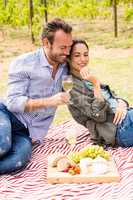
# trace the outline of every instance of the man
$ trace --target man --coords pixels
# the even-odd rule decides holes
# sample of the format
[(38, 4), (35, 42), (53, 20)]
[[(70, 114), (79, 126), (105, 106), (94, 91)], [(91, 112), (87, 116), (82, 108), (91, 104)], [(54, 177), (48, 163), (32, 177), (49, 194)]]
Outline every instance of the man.
[(20, 169), (27, 164), (31, 156), (32, 148), (32, 141), (42, 141), (47, 132), (49, 127), (52, 122), (57, 106), (68, 103), (69, 99), (69, 94), (65, 92), (62, 92), (62, 75), (67, 73), (67, 69), (65, 65), (65, 62), (70, 50), (72, 43), (72, 27), (60, 19), (54, 19), (46, 25), (46, 26), (43, 30), (42, 36), (42, 40), (43, 46), (39, 49), (37, 51), (28, 53), (21, 56), (11, 63), (9, 70), (8, 93), (6, 107), (4, 104), (0, 104), (0, 155), (1, 158), (0, 163), (0, 174), (7, 173)]

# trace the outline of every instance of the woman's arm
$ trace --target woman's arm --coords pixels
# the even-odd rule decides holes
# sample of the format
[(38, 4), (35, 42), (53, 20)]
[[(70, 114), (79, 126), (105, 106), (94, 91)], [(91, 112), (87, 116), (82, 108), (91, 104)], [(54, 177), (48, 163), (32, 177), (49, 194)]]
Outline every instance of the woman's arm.
[[(94, 88), (94, 95), (95, 97), (103, 100), (104, 98), (101, 92), (100, 83), (100, 81), (93, 75), (91, 75), (87, 67), (85, 67), (81, 69), (80, 73), (83, 79), (90, 81), (93, 84)], [(118, 103), (116, 109), (115, 115), (114, 118), (113, 123), (116, 125), (121, 123), (125, 117), (127, 112), (128, 103), (124, 100), (123, 101), (120, 97), (119, 99), (117, 98)]]
[(91, 74), (90, 73), (87, 67), (83, 67), (80, 71), (80, 74), (83, 79), (86, 80), (90, 81), (93, 85), (94, 89), (94, 96), (99, 99), (102, 100), (104, 100), (101, 90), (100, 83), (100, 81), (96, 78), (97, 77)]
[(121, 124), (121, 123), (126, 116), (127, 110), (128, 105), (125, 100), (119, 99), (118, 98), (118, 103), (115, 114), (113, 121), (113, 122), (115, 125), (120, 124)]

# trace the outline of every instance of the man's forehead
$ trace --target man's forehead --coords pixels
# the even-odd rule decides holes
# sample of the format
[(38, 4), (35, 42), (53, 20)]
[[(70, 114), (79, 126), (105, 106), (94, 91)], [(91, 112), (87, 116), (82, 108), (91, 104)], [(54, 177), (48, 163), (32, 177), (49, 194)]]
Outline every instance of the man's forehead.
[(70, 33), (66, 33), (62, 30), (59, 30), (55, 32), (54, 38), (54, 42), (57, 42), (61, 44), (62, 43), (69, 43), (69, 45), (72, 45), (72, 34)]

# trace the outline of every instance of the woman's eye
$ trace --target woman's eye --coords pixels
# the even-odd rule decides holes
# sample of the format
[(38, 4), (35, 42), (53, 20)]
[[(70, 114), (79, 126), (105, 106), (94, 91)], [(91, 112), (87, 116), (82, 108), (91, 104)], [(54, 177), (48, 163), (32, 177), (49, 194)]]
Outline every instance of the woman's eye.
[(88, 57), (88, 54), (83, 55), (86, 57)]
[(79, 57), (80, 55), (79, 54), (75, 54), (75, 57)]

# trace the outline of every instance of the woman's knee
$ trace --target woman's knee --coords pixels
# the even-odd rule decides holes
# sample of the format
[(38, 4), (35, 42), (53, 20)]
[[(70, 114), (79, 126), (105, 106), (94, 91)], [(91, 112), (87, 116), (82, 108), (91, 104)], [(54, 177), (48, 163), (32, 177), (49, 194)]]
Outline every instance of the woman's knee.
[(127, 114), (129, 118), (131, 123), (133, 123), (133, 109), (129, 109), (131, 110), (128, 110)]
[(10, 120), (7, 114), (2, 111), (0, 111), (0, 157), (1, 157), (9, 151), (11, 147), (11, 125)]

